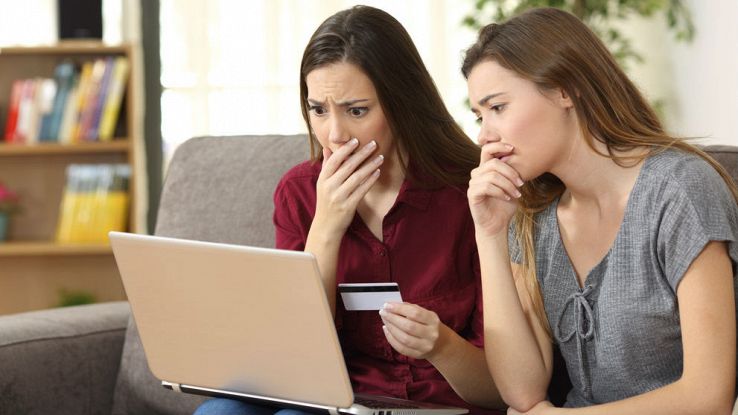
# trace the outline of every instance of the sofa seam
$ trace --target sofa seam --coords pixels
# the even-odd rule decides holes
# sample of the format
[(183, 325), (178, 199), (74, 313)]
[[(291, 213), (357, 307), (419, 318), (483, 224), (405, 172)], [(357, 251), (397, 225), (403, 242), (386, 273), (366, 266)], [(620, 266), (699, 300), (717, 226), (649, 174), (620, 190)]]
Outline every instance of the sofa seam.
[(36, 342), (43, 342), (57, 340), (67, 340), (78, 339), (86, 337), (115, 332), (120, 331), (126, 331), (127, 327), (120, 328), (103, 330), (81, 334), (70, 335), (66, 336), (42, 337), (14, 342), (4, 344), (0, 344), (0, 349), (5, 347), (9, 347), (31, 343)]

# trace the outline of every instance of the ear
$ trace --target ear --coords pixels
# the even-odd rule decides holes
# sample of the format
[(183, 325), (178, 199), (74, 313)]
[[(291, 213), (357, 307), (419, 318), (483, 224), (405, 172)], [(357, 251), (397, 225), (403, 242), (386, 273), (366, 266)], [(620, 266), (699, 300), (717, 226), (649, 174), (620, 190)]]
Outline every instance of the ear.
[(566, 109), (573, 108), (574, 104), (569, 94), (562, 88), (558, 88), (556, 91), (555, 102), (563, 108)]

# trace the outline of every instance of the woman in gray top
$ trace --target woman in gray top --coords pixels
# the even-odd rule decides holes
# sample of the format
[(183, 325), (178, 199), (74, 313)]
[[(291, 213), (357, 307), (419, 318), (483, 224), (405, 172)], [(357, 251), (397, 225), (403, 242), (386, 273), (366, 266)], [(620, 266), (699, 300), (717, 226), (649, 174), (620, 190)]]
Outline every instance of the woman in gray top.
[[(492, 24), (482, 29), (477, 42), (467, 51), (462, 71), (467, 79), (472, 109), (482, 125), (478, 140), (482, 148), (481, 164), (472, 173), (468, 192), (481, 263), (484, 303), (485, 348), (487, 363), (502, 396), (513, 414), (729, 414), (735, 398), (736, 364), (736, 318), (734, 269), (738, 258), (738, 192), (726, 172), (702, 151), (665, 133), (654, 112), (597, 37), (573, 15), (554, 9), (535, 9), (501, 24)], [(553, 344), (561, 349), (573, 386), (564, 408), (555, 408), (547, 401), (546, 390), (551, 378)]]

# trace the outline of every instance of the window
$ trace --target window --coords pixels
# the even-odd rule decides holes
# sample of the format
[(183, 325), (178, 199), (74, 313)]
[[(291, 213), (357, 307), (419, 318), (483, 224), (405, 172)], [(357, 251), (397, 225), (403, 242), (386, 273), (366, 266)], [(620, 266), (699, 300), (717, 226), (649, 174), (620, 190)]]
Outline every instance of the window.
[[(165, 160), (170, 157), (177, 145), (193, 136), (204, 135), (261, 134), (296, 134), (305, 132), (299, 104), (299, 67), (303, 50), (313, 32), (326, 17), (357, 3), (348, 1), (255, 0), (248, 1), (232, 0), (201, 1), (161, 0), (162, 105), (162, 130)], [(386, 0), (362, 2), (389, 12), (403, 24), (413, 38), (450, 111), (470, 132), (475, 130), (472, 116), (465, 105), (466, 85), (459, 71), (463, 50), (474, 41), (475, 33), (460, 26), (463, 15), (472, 7), (453, 0), (415, 0), (397, 1)]]

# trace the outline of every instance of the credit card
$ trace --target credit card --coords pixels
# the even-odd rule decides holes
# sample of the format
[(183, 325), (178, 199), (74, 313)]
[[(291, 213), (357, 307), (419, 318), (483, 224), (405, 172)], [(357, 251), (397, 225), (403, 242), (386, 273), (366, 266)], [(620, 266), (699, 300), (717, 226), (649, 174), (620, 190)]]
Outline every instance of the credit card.
[(391, 283), (354, 283), (338, 284), (338, 290), (340, 293), (346, 310), (351, 311), (357, 311), (380, 310), (385, 303), (390, 302), (402, 302), (398, 284), (393, 282)]

